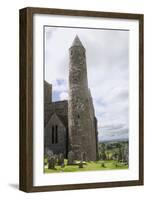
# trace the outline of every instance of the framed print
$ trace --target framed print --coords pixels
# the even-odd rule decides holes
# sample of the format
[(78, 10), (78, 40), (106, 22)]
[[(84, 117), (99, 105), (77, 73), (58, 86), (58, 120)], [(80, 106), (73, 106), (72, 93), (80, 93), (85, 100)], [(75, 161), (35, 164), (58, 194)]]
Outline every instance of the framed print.
[(29, 8), (20, 9), (20, 177), (20, 190), (27, 192), (34, 192), (78, 189), (143, 185), (143, 14), (118, 13), (42, 8)]

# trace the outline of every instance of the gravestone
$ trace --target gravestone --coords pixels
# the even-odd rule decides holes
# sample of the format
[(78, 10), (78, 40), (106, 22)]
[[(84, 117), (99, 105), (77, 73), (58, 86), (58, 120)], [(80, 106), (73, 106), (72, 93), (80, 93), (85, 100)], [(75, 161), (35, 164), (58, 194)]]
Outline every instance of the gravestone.
[(69, 151), (68, 154), (68, 160), (67, 164), (70, 165), (76, 164), (75, 163), (75, 157), (74, 159), (75, 156), (73, 151)]
[(55, 159), (53, 155), (51, 158), (50, 156), (50, 159), (48, 161), (48, 169), (55, 169)]
[(58, 155), (56, 154), (54, 155), (55, 163), (56, 164), (58, 164)]
[(101, 167), (105, 168), (106, 167), (104, 162), (102, 162), (101, 165)]
[(58, 165), (63, 165), (64, 163), (64, 156), (61, 152), (58, 157)]
[(47, 154), (49, 160), (53, 155), (53, 151), (49, 150), (46, 152)]
[(81, 156), (81, 160), (84, 161), (88, 161), (86, 152), (82, 152)]
[(63, 162), (61, 165), (61, 168), (64, 168), (65, 166), (65, 164)]
[(83, 168), (83, 163), (82, 160), (79, 164), (79, 168)]

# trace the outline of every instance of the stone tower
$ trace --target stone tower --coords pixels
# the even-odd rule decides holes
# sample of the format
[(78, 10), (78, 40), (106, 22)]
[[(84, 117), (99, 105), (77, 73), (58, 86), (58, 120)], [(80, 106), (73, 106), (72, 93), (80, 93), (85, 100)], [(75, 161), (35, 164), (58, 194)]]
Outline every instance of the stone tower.
[(95, 117), (93, 104), (89, 88), (88, 87), (87, 71), (86, 60), (86, 54), (85, 49), (78, 37), (77, 35), (74, 40), (72, 45), (69, 50), (69, 56), (70, 60), (69, 67), (69, 91), (68, 114), (69, 137), (69, 150), (73, 151), (75, 155), (75, 159), (80, 160), (82, 156), (82, 154), (86, 155), (87, 160), (91, 160), (92, 161), (96, 160), (97, 148), (97, 132), (95, 124)]

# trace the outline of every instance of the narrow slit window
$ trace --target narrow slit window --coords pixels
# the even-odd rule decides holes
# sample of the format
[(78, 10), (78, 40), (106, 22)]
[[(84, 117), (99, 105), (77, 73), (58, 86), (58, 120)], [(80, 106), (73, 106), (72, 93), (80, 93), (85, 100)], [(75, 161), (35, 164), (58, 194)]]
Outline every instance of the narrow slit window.
[(58, 143), (58, 126), (56, 124), (55, 129), (55, 143)]
[(52, 126), (52, 143), (53, 145), (55, 141), (54, 140), (54, 126)]

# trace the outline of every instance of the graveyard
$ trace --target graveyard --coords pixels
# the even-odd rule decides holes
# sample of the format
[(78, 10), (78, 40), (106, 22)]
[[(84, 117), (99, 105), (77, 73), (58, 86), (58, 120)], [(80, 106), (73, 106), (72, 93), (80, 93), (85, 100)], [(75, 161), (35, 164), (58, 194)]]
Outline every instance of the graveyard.
[(111, 170), (128, 169), (128, 164), (129, 166), (128, 159), (128, 141), (119, 141), (115, 142), (104, 142), (99, 144), (99, 153), (96, 161), (90, 161), (86, 159), (85, 158), (83, 153), (80, 160), (75, 160), (74, 158), (74, 154), (71, 150), (68, 154), (68, 158), (64, 158), (64, 156), (62, 153), (58, 155), (54, 155), (52, 151), (47, 151), (49, 152), (45, 155), (44, 162), (44, 173), (52, 173), (73, 172), (91, 171), (102, 170)]
[(108, 170), (127, 169), (128, 167), (128, 166), (122, 163), (118, 163), (117, 161), (110, 160), (112, 161), (95, 161), (87, 162), (83, 162), (83, 165), (80, 169), (79, 165), (80, 161), (77, 161), (77, 164), (69, 165), (67, 165), (67, 161), (65, 158), (64, 163), (65, 163), (64, 166), (56, 165), (55, 165), (54, 169), (49, 169), (47, 164), (45, 165), (44, 170), (45, 173), (52, 173), (69, 172), (76, 172), (89, 171), (104, 170)]

